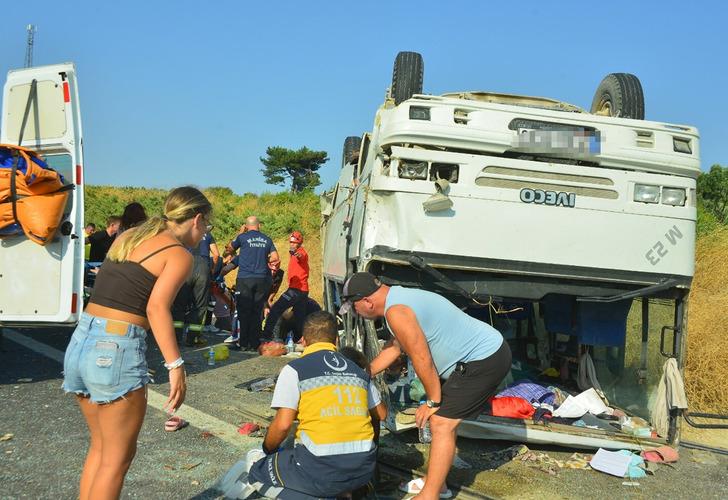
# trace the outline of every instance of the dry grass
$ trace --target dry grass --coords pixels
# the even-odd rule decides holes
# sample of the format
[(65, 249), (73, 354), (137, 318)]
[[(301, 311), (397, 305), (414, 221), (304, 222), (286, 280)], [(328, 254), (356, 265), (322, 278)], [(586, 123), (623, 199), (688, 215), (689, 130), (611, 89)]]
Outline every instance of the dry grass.
[(728, 342), (726, 338), (726, 319), (728, 319), (728, 228), (722, 228), (698, 239), (696, 250), (696, 271), (691, 290), (688, 317), (687, 357), (685, 369), (685, 382), (691, 411), (698, 412), (724, 413), (728, 405)]

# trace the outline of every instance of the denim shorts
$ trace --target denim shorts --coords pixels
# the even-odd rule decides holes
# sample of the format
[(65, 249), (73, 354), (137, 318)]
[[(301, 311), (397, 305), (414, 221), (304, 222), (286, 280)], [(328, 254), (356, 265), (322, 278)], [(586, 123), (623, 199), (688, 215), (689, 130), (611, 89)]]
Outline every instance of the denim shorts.
[(133, 324), (97, 317), (83, 313), (66, 350), (64, 360), (64, 377), (63, 388), (66, 392), (89, 397), (92, 403), (107, 403), (117, 400), (129, 392), (145, 386), (150, 380), (146, 360), (146, 329)]

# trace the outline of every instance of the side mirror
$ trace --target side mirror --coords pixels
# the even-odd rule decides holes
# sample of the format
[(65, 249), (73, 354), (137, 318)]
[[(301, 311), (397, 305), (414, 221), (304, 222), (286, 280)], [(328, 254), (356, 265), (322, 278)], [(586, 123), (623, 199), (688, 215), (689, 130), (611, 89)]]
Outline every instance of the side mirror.
[(436, 193), (429, 197), (423, 204), (424, 212), (433, 212), (451, 209), (453, 205), (452, 200), (448, 197), (446, 193), (449, 189), (449, 182), (444, 179), (439, 179), (434, 182), (435, 185)]

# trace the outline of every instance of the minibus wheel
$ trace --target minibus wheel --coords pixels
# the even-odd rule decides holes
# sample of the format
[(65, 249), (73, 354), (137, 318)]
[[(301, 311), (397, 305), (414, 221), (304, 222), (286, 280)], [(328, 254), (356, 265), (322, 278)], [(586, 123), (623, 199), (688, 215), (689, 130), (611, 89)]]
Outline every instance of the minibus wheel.
[(358, 154), (360, 150), (361, 144), (361, 137), (355, 136), (350, 136), (345, 139), (343, 146), (342, 163), (342, 167), (349, 163), (352, 163), (354, 160), (354, 156)]
[(392, 79), (391, 94), (396, 106), (410, 98), (415, 94), (422, 94), (424, 65), (422, 55), (416, 52), (398, 52), (394, 63)]
[(642, 86), (638, 78), (634, 75), (626, 73), (613, 73), (608, 75), (602, 80), (595, 93), (591, 107), (591, 113), (599, 115), (643, 120), (645, 115), (644, 98)]

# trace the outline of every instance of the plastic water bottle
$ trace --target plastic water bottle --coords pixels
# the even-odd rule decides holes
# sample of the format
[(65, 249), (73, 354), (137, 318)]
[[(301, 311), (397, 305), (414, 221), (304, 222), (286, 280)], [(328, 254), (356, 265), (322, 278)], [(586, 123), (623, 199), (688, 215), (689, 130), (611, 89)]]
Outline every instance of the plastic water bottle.
[(208, 366), (214, 366), (215, 364), (215, 352), (214, 347), (210, 347), (208, 354), (208, 363), (207, 361)]
[[(421, 443), (428, 444), (432, 442), (432, 436), (430, 428), (429, 418), (424, 427), (418, 428), (419, 436), (419, 440)], [(421, 405), (423, 404), (425, 403), (421, 403)]]
[(290, 353), (294, 352), (295, 348), (292, 336), (293, 335), (289, 332), (288, 337), (287, 335), (286, 348), (288, 353)]

